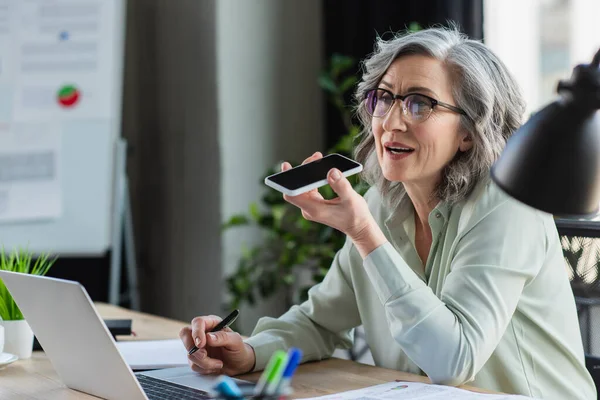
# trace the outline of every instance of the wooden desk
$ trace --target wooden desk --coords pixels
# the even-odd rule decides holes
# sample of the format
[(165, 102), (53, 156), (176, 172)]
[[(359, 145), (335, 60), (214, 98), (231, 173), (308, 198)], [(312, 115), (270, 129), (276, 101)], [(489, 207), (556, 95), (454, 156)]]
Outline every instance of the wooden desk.
[[(294, 376), (293, 387), (297, 398), (318, 396), (370, 386), (395, 380), (401, 380), (419, 382), (428, 382), (427, 378), (393, 370), (376, 367), (340, 359), (332, 359), (324, 361), (309, 363), (300, 366)], [(96, 397), (68, 389), (60, 380), (44, 353), (39, 351), (34, 353), (31, 359), (18, 361), (0, 370), (0, 400), (35, 400), (39, 399), (62, 400), (97, 399)], [(185, 323), (125, 309), (105, 304), (97, 304), (98, 312), (105, 318), (131, 318), (133, 322), (132, 328), (137, 334), (136, 339), (170, 339), (178, 337), (178, 332)], [(239, 377), (255, 382), (261, 373), (254, 373)], [(484, 392), (475, 388), (465, 387), (470, 390)]]

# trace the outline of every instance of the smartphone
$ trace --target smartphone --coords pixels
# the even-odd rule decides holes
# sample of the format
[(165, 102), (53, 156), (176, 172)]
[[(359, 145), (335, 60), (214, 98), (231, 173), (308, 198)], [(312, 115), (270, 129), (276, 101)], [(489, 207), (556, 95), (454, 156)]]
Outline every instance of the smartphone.
[(327, 184), (327, 174), (332, 168), (336, 168), (341, 171), (345, 177), (361, 172), (363, 168), (361, 164), (342, 155), (334, 153), (306, 164), (295, 167), (289, 170), (274, 174), (265, 178), (265, 184), (287, 195), (294, 196), (304, 193)]

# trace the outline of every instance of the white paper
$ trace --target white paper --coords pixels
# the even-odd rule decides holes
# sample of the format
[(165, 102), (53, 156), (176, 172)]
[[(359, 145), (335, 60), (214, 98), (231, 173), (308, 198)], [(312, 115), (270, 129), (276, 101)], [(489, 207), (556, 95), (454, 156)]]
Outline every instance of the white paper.
[(126, 341), (116, 342), (117, 346), (127, 363), (133, 370), (154, 369), (188, 366), (187, 352), (180, 339), (174, 339), (172, 340), (132, 341)]
[(14, 89), (13, 85), (14, 81), (14, 72), (13, 74), (14, 58), (13, 56), (14, 52), (14, 33), (12, 28), (13, 22), (13, 4), (7, 0), (0, 0), (0, 128), (5, 129), (12, 119), (12, 106)]
[[(11, 20), (18, 22), (12, 25), (10, 36), (11, 44), (10, 58), (14, 73), (12, 118), (17, 121), (86, 119), (93, 118), (105, 119), (111, 118), (113, 92), (105, 87), (114, 73), (112, 61), (114, 55), (110, 38), (117, 22), (114, 17), (115, 2), (103, 0), (15, 0), (10, 3)], [(70, 88), (74, 101), (65, 101), (62, 89)]]
[(60, 154), (61, 144), (60, 125), (56, 123), (35, 124), (11, 124), (11, 130), (0, 129), (0, 223), (20, 220), (51, 219), (60, 217), (62, 212), (62, 196), (60, 174)]
[(531, 399), (530, 397), (511, 395), (507, 395), (485, 394), (473, 392), (448, 386), (409, 382), (401, 382), (397, 381), (352, 391), (318, 397), (313, 399), (326, 400), (370, 400), (391, 399), (400, 400), (404, 399), (441, 400), (519, 400)]

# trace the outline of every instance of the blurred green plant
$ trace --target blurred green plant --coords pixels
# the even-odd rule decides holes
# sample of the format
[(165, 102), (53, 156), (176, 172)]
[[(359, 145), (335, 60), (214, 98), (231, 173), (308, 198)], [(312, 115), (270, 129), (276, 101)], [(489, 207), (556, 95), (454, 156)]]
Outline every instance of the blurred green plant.
[[(342, 233), (324, 225), (305, 220), (302, 216), (300, 210), (284, 201), (280, 193), (269, 187), (259, 203), (251, 203), (247, 214), (234, 215), (224, 225), (224, 230), (249, 226), (255, 226), (260, 228), (264, 234), (264, 240), (258, 245), (251, 248), (244, 247), (236, 271), (226, 279), (226, 286), (231, 297), (228, 309), (236, 308), (245, 302), (253, 304), (260, 298), (267, 298), (283, 289), (286, 296), (286, 307), (306, 299), (308, 290), (315, 284), (322, 281), (330, 266), (336, 253), (343, 245), (345, 237)], [(328, 100), (337, 110), (344, 125), (345, 133), (327, 153), (335, 152), (350, 156), (356, 139), (360, 132), (360, 126), (353, 117), (353, 112), (348, 100), (357, 83), (357, 63), (353, 58), (339, 54), (333, 54), (318, 79), (318, 83), (325, 92)], [(367, 191), (368, 185), (355, 176), (348, 177), (355, 190), (362, 195)], [(306, 270), (313, 279), (307, 284), (301, 285), (297, 284), (297, 278)], [(330, 199), (336, 196), (328, 185), (318, 189), (324, 198)], [(406, 32), (416, 32), (423, 28), (416, 22), (411, 22), (406, 28)], [(266, 172), (265, 177), (279, 171), (277, 166)]]
[[(26, 249), (17, 248), (7, 255), (3, 247), (0, 251), (0, 270), (36, 275), (46, 275), (49, 270), (55, 262), (57, 258), (52, 258), (47, 254), (41, 254), (32, 265), (33, 258), (33, 254)], [(0, 279), (0, 320), (20, 320), (24, 319), (23, 315), (4, 283)]]
[(408, 32), (416, 32), (422, 29), (422, 28), (418, 22), (414, 21), (410, 23), (407, 29)]
[[(328, 270), (336, 253), (343, 245), (345, 238), (342, 233), (330, 227), (305, 220), (298, 208), (284, 201), (281, 194), (269, 187), (259, 203), (251, 203), (247, 214), (233, 215), (224, 225), (224, 230), (249, 226), (260, 227), (265, 239), (258, 245), (251, 248), (244, 247), (235, 272), (226, 279), (226, 284), (230, 297), (229, 308), (237, 308), (244, 303), (254, 304), (258, 298), (267, 298), (283, 289), (288, 307), (307, 298), (308, 289), (316, 283), (321, 282)], [(338, 111), (346, 132), (327, 153), (336, 152), (350, 157), (354, 142), (360, 131), (359, 125), (354, 121), (352, 109), (345, 101), (345, 96), (355, 88), (357, 82), (355, 59), (339, 54), (333, 54), (328, 64), (318, 79), (318, 83), (325, 92), (328, 100)], [(348, 178), (352, 185), (362, 196), (366, 191), (368, 186), (355, 175)], [(313, 279), (306, 285), (295, 284), (302, 270), (307, 271)], [(330, 199), (336, 196), (328, 184), (318, 190), (325, 198)], [(278, 172), (274, 166), (264, 176)]]

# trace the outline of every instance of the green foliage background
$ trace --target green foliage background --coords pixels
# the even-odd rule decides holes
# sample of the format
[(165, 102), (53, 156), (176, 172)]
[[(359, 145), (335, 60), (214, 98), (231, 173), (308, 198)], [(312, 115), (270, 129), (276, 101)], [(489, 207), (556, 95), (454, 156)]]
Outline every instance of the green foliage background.
[[(227, 290), (231, 296), (231, 301), (227, 308), (236, 308), (245, 303), (254, 304), (258, 297), (267, 298), (283, 288), (287, 295), (287, 306), (305, 300), (309, 288), (323, 279), (329, 268), (337, 251), (344, 245), (345, 237), (342, 233), (327, 226), (307, 221), (302, 216), (300, 210), (284, 201), (281, 193), (269, 188), (260, 202), (250, 204), (248, 213), (233, 216), (224, 226), (224, 230), (244, 226), (258, 226), (265, 235), (264, 243), (251, 248), (244, 248), (236, 270), (226, 281)], [(324, 70), (319, 76), (318, 83), (325, 92), (329, 101), (338, 111), (346, 132), (340, 139), (327, 153), (338, 153), (351, 156), (354, 143), (360, 131), (360, 127), (353, 117), (352, 107), (346, 102), (347, 96), (354, 90), (358, 80), (357, 74), (358, 70), (356, 60), (342, 54), (333, 54)], [(299, 268), (307, 270), (312, 274), (312, 282), (304, 287), (300, 287), (298, 293), (292, 293), (291, 289), (294, 285)], [(356, 175), (349, 178), (355, 190), (362, 195), (369, 187)], [(318, 189), (325, 198), (330, 199), (336, 196), (328, 185)], [(414, 32), (422, 29), (418, 23), (412, 21), (406, 29), (407, 32)], [(265, 172), (265, 177), (278, 171), (278, 165)]]
[[(224, 226), (225, 230), (245, 226), (258, 226), (264, 234), (264, 240), (260, 245), (250, 248), (244, 248), (236, 270), (226, 281), (227, 289), (232, 298), (228, 308), (237, 308), (244, 303), (254, 304), (258, 297), (267, 298), (281, 289), (286, 288), (288, 306), (296, 302), (306, 300), (308, 289), (313, 285), (321, 281), (327, 272), (337, 251), (342, 247), (345, 238), (342, 233), (327, 226), (305, 220), (298, 208), (284, 201), (281, 194), (268, 187), (260, 202), (250, 204), (247, 214), (233, 215)], [(319, 84), (326, 93), (329, 100), (339, 112), (347, 133), (327, 153), (338, 153), (351, 156), (354, 142), (361, 128), (354, 122), (351, 108), (346, 104), (345, 95), (355, 87), (358, 79), (354, 73), (356, 62), (350, 57), (334, 54), (327, 67), (319, 77)], [(291, 289), (298, 275), (298, 269), (305, 269), (311, 272), (312, 278), (311, 284), (300, 288), (298, 293), (292, 293)], [(367, 191), (367, 187), (355, 174), (349, 178), (352, 185), (361, 194)], [(328, 185), (318, 189), (325, 198), (330, 199), (336, 197), (333, 191)], [(265, 172), (265, 177), (278, 171), (278, 165)]]

